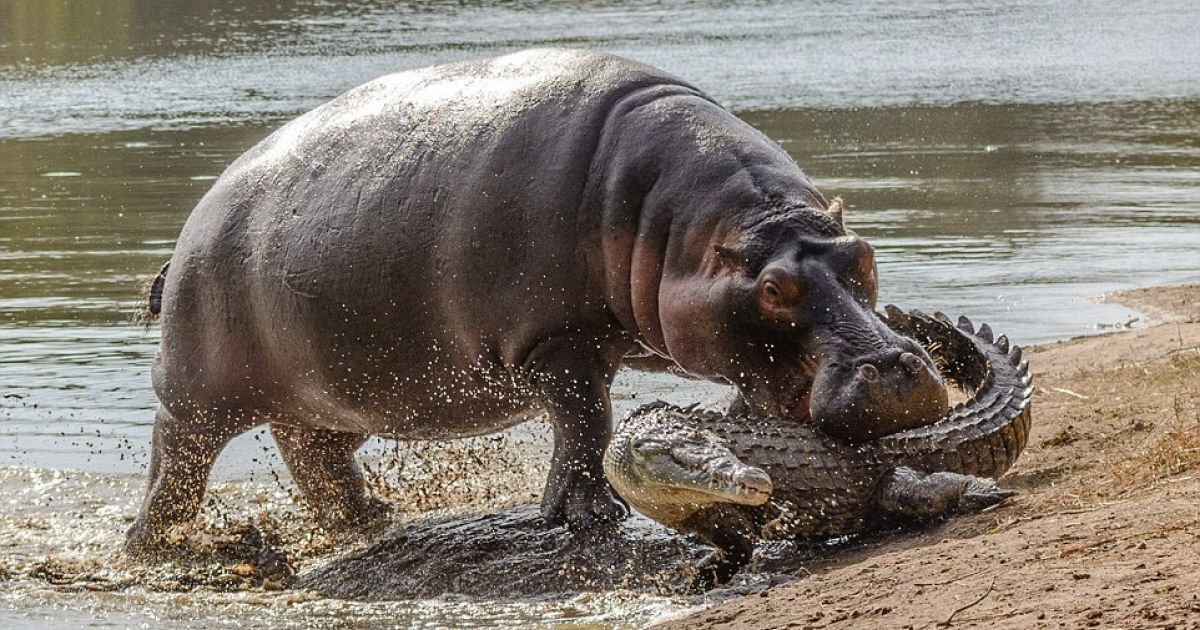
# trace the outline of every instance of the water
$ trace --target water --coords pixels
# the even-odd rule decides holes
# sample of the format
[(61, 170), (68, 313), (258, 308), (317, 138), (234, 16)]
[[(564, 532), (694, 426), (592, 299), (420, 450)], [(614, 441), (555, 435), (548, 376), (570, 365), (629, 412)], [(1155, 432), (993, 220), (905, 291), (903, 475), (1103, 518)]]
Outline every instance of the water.
[[(158, 334), (126, 323), (140, 285), (167, 257), (187, 213), (228, 163), (287, 119), (363, 81), (394, 70), (542, 45), (600, 48), (633, 57), (674, 72), (710, 92), (787, 149), (827, 194), (841, 194), (849, 201), (848, 222), (877, 247), (883, 299), (906, 306), (968, 313), (1025, 344), (1065, 338), (1127, 323), (1138, 314), (1093, 299), (1111, 290), (1200, 279), (1200, 33), (1200, 6), (1193, 2), (973, 2), (859, 3), (577, 2), (542, 8), (523, 2), (366, 3), (347, 8), (332, 2), (152, 2), (105, 0), (26, 3), (0, 0), (0, 465), (11, 497), (49, 469), (85, 470), (64, 480), (71, 509), (30, 508), (28, 516), (49, 523), (46, 543), (0, 555), (12, 567), (76, 542), (61, 525), (73, 518), (87, 522), (77, 537), (104, 539), (77, 552), (87, 558), (113, 551), (122, 525), (103, 514), (130, 514), (139, 493), (155, 400), (147, 376)], [(260, 434), (235, 441), (219, 464), (217, 479), (254, 486), (281, 465)], [(87, 600), (107, 623), (188, 625), (163, 597), (127, 598), (112, 594)], [(626, 374), (616, 388), (618, 411), (655, 397), (712, 402), (724, 394), (720, 388)], [(37, 628), (46, 615), (77, 627), (93, 616), (67, 619), (64, 598), (18, 590), (0, 597), (0, 622)], [(589, 607), (585, 619), (637, 623), (687, 602), (621, 603)], [(442, 619), (506, 619), (500, 609), (472, 613), (450, 606)], [(515, 612), (516, 619), (554, 618), (562, 607)], [(20, 530), (14, 519), (0, 524), (0, 547)], [(30, 610), (31, 617), (5, 617), (4, 601)], [(234, 602), (190, 602), (202, 614)], [(524, 433), (544, 441), (544, 426)]]

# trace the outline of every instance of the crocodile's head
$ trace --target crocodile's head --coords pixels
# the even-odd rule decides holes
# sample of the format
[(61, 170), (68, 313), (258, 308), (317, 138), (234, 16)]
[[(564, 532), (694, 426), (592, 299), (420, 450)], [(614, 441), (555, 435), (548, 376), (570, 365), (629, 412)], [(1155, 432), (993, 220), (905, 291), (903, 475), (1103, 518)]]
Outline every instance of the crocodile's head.
[(754, 506), (766, 503), (773, 489), (771, 479), (762, 469), (742, 463), (713, 433), (678, 425), (664, 427), (656, 422), (647, 422), (645, 432), (626, 427), (611, 441), (604, 460), (606, 476), (619, 495), (635, 509), (650, 518), (668, 526), (677, 526), (696, 512), (710, 506), (723, 503)]

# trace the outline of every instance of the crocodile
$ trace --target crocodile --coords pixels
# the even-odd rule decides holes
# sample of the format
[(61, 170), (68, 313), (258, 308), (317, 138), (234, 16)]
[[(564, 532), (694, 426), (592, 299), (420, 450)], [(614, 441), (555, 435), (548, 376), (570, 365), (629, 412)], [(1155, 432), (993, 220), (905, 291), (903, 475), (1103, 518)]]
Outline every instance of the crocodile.
[(919, 521), (990, 507), (1012, 494), (993, 483), (1010, 468), (1025, 446), (1030, 431), (1032, 380), (1021, 350), (985, 324), (978, 327), (962, 316), (956, 324), (941, 312), (930, 315), (889, 306), (879, 316), (893, 331), (920, 341), (939, 364), (944, 377), (968, 394), (968, 399), (923, 425), (854, 444), (830, 436), (813, 425), (730, 410), (722, 413), (653, 402), (636, 410), (622, 422), (604, 457), (606, 477), (622, 499), (639, 512), (668, 527), (698, 535), (718, 550), (701, 564), (700, 580), (709, 585), (726, 581), (748, 562), (759, 539), (818, 540), (860, 533), (903, 521)]

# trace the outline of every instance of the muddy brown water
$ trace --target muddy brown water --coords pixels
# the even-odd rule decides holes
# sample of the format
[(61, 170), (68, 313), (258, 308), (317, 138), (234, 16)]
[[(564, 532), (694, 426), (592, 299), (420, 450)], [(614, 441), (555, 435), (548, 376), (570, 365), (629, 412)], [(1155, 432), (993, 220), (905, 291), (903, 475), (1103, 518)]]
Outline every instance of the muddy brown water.
[[(1200, 279), (1200, 21), (1200, 6), (1192, 2), (936, 2), (884, 3), (570, 2), (541, 8), (525, 2), (326, 3), (308, 0), (264, 3), (110, 0), (0, 2), (0, 503), (0, 625), (7, 627), (232, 627), (262, 621), (279, 626), (641, 624), (703, 603), (694, 599), (617, 590), (555, 599), (447, 598), (365, 605), (274, 591), (166, 588), (179, 577), (224, 569), (203, 564), (150, 572), (116, 558), (121, 533), (140, 496), (154, 402), (148, 375), (158, 333), (126, 324), (136, 287), (165, 260), (190, 208), (229, 162), (287, 119), (360, 82), (391, 71), (539, 45), (591, 47), (625, 54), (673, 71), (707, 90), (787, 149), (827, 194), (843, 194), (850, 204), (849, 220), (878, 250), (883, 299), (907, 306), (968, 313), (1025, 344), (1143, 324), (1130, 310), (1092, 300), (1106, 291)], [(535, 499), (545, 467), (546, 427), (535, 423), (496, 440), (412, 448), (375, 441), (364, 452), (405, 519), (436, 512), (471, 514)], [(200, 533), (215, 538), (240, 519), (262, 518), (312, 567), (333, 550), (295, 509), (286, 475), (268, 438), (256, 433), (237, 440), (221, 460)], [(722, 388), (629, 373), (615, 386), (618, 413), (651, 398), (712, 404), (727, 394)]]

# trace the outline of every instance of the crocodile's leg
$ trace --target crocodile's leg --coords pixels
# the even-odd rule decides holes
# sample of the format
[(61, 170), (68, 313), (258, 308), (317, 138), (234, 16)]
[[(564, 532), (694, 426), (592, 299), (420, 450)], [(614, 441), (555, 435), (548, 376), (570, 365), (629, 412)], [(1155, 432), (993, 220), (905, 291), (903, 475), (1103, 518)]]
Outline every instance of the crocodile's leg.
[(909, 518), (926, 519), (956, 513), (976, 511), (998, 503), (1016, 493), (999, 487), (992, 480), (949, 472), (923, 473), (904, 467), (898, 467), (880, 485), (877, 496), (878, 505), (886, 512)]
[(693, 586), (698, 590), (705, 591), (730, 579), (743, 567), (750, 562), (759, 534), (753, 522), (745, 512), (730, 504), (717, 504), (691, 516), (681, 527), (684, 531), (694, 531), (718, 549), (699, 562)]

